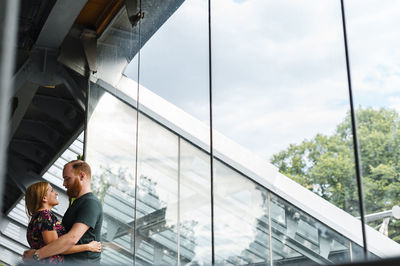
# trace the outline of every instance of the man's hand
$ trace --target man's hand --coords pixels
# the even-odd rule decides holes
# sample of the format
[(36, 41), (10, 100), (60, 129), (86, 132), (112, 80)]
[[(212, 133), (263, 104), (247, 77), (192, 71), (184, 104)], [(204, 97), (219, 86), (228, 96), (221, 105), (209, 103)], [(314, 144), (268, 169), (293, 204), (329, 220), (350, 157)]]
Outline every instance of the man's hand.
[(35, 249), (31, 249), (29, 250), (25, 250), (23, 254), (23, 259), (24, 261), (28, 261), (33, 260), (33, 255), (35, 251)]
[(89, 251), (94, 252), (101, 252), (101, 243), (96, 241), (92, 241), (89, 243), (88, 244)]

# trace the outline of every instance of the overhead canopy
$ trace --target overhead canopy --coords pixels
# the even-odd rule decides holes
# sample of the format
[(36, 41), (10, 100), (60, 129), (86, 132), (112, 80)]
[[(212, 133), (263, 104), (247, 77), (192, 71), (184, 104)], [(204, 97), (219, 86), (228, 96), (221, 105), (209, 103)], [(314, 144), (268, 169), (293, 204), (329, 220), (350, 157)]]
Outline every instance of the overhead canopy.
[[(166, 20), (170, 17), (183, 1), (179, 0), (157, 1), (144, 1), (142, 8), (144, 15), (141, 24), (141, 38), (139, 43), (138, 28), (132, 25), (132, 18), (136, 15), (138, 1), (108, 0), (57, 0), (22, 0), (20, 4), (16, 65), (13, 96), (10, 100), (11, 106), (10, 132), (8, 154), (8, 161), (5, 185), (5, 191), (10, 192), (3, 195), (3, 214), (7, 213), (16, 203), (23, 194), (26, 187), (40, 178), (51, 165), (82, 131), (84, 127), (86, 94), (89, 74), (95, 79), (99, 77), (114, 85), (118, 82), (125, 68), (138, 51)], [(107, 56), (113, 53), (113, 59)]]

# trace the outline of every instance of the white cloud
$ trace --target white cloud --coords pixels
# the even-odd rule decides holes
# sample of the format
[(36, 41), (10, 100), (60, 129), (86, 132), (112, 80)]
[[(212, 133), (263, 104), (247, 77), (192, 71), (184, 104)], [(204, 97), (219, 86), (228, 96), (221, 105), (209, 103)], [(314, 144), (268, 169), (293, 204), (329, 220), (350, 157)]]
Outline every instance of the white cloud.
[(353, 86), (356, 92), (360, 94), (367, 93), (373, 93), (383, 95), (400, 91), (400, 53), (398, 48), (400, 45), (400, 39), (397, 32), (397, 27), (400, 23), (400, 18), (398, 14), (400, 10), (400, 2), (391, 0), (387, 1), (356, 1), (346, 1), (348, 20), (347, 24), (349, 44), (351, 59), (351, 64), (353, 75)]

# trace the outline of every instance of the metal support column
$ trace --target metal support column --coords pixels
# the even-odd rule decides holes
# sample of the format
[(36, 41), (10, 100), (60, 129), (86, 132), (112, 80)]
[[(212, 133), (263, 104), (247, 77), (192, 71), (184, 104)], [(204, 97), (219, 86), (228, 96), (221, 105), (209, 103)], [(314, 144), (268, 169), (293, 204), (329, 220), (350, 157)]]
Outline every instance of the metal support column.
[[(19, 4), (19, 0), (6, 0), (0, 2), (0, 198), (2, 199), (3, 191), (3, 185), (5, 182), (6, 156), (9, 128), (8, 130), (9, 112), (9, 104), (12, 87), (12, 78), (15, 62), (15, 45), (17, 29), (17, 23)], [(0, 211), (2, 208), (2, 200), (0, 201)]]
[(354, 105), (352, 88), (351, 77), (350, 64), (348, 48), (348, 43), (346, 25), (346, 19), (345, 13), (344, 4), (343, 0), (341, 0), (341, 10), (343, 31), (344, 39), (344, 43), (346, 63), (347, 75), (349, 93), (350, 109), (351, 121), (353, 138), (355, 166), (357, 183), (359, 203), (359, 208), (361, 220), (361, 226), (363, 243), (364, 257), (367, 261), (368, 257), (367, 236), (366, 236), (364, 198), (363, 196), (361, 170), (359, 150), (357, 130), (356, 119), (356, 114)]

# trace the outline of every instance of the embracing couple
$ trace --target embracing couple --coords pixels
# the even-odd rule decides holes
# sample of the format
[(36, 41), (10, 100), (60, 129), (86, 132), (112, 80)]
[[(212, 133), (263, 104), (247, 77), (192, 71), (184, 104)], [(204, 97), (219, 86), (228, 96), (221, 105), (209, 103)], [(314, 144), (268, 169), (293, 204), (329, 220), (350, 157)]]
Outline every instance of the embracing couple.
[(65, 213), (61, 224), (57, 219), (51, 209), (58, 204), (57, 193), (48, 182), (39, 182), (32, 185), (27, 189), (25, 197), (27, 211), (31, 219), (27, 231), (27, 239), (29, 244), (32, 249), (25, 251), (23, 256), (25, 261), (32, 260), (43, 263), (71, 263), (88, 264), (100, 262), (101, 243), (100, 242), (103, 217), (102, 205), (98, 199), (91, 191), (90, 180), (91, 182), (91, 171), (90, 167), (86, 162), (79, 160), (74, 160), (65, 165), (63, 171), (63, 186), (66, 187), (68, 196), (75, 199)]

